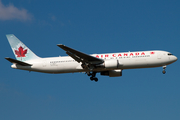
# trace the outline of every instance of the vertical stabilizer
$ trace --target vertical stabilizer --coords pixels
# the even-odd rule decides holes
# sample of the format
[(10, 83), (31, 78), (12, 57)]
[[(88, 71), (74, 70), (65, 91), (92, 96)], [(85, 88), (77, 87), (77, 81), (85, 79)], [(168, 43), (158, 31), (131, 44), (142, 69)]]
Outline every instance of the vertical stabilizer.
[(17, 60), (21, 61), (25, 61), (33, 59), (38, 59), (39, 57), (35, 54), (24, 44), (14, 35), (13, 34), (10, 34), (6, 35), (6, 36), (9, 42), (13, 52)]

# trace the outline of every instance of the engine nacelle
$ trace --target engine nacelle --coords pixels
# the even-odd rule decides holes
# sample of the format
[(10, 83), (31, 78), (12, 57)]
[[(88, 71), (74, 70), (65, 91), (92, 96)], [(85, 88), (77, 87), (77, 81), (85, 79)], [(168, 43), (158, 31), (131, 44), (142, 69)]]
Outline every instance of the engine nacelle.
[(103, 75), (111, 77), (117, 77), (122, 76), (122, 70), (120, 68), (119, 70), (115, 70), (105, 71), (101, 72), (101, 75)]
[(117, 59), (108, 59), (110, 60), (105, 60), (103, 64), (104, 67), (107, 68), (115, 68), (113, 69), (118, 68), (119, 64)]

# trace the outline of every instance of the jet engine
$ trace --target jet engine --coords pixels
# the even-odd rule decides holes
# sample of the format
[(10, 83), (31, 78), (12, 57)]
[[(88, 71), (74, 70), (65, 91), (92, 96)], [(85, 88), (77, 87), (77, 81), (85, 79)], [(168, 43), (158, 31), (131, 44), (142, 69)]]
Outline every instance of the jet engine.
[(120, 69), (116, 70), (105, 71), (101, 72), (101, 75), (112, 77), (117, 77), (122, 76), (122, 70)]
[(107, 68), (114, 68), (114, 69), (119, 67), (119, 64), (117, 59), (108, 59), (110, 60), (105, 60), (103, 64), (104, 67)]

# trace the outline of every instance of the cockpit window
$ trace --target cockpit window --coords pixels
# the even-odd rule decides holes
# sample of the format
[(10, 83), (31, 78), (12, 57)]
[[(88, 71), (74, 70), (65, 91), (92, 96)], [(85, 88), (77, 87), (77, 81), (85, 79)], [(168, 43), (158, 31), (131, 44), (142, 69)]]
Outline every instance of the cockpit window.
[(168, 53), (168, 55), (172, 55), (174, 54)]

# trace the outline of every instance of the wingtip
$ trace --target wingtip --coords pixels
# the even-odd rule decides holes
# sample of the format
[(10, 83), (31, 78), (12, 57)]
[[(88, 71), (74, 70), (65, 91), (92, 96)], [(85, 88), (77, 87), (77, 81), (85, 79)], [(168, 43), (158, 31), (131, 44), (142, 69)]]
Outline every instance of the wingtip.
[(6, 60), (10, 59), (10, 57), (5, 57)]
[(57, 44), (57, 46), (64, 45), (62, 44)]
[(61, 44), (57, 44), (57, 46), (62, 47), (66, 45)]

